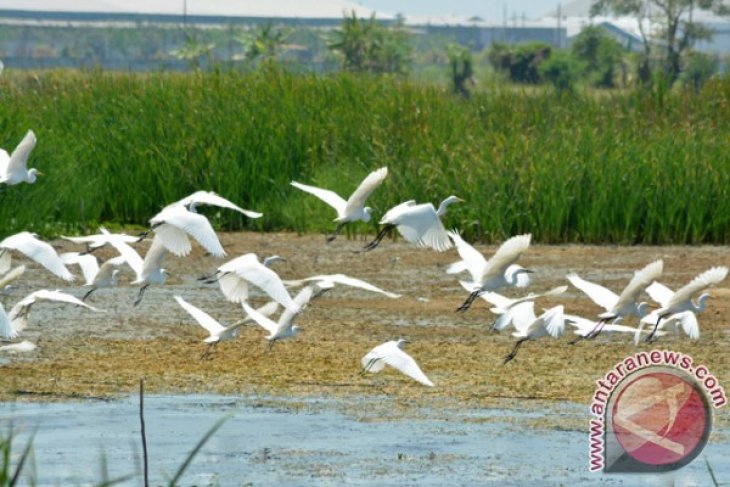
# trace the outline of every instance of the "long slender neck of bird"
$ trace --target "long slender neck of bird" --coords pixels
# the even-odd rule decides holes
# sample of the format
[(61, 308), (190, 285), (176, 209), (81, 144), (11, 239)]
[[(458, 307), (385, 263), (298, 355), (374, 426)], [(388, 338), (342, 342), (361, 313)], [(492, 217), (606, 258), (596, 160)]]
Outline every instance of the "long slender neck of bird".
[(703, 312), (706, 308), (706, 303), (710, 296), (709, 294), (703, 294), (698, 298), (697, 303), (697, 304), (692, 303), (694, 308), (694, 313), (699, 313)]
[(448, 206), (453, 202), (449, 199), (445, 199), (447, 200), (442, 201), (438, 208), (436, 212), (437, 216), (440, 217), (444, 215)]

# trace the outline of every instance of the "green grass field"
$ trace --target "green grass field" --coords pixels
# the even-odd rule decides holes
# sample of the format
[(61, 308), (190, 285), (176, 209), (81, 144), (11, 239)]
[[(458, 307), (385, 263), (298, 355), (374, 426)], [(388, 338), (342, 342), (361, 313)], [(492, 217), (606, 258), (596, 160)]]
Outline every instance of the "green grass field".
[[(446, 225), (461, 229), (467, 237), (491, 241), (530, 231), (538, 242), (652, 243), (728, 243), (730, 231), (730, 78), (708, 84), (701, 92), (576, 94), (559, 98), (549, 90), (489, 89), (464, 101), (441, 88), (416, 84), (397, 78), (337, 74), (325, 76), (293, 74), (267, 68), (255, 73), (133, 74), (82, 72), (6, 73), (0, 80), (0, 146), (11, 151), (30, 127), (39, 139), (29, 164), (47, 174), (36, 183), (0, 189), (0, 233), (4, 235), (27, 229), (49, 236), (60, 232), (91, 231), (100, 223), (142, 225), (164, 205), (197, 189), (211, 189), (245, 207), (265, 213), (261, 220), (250, 221), (232, 212), (206, 211), (219, 229), (331, 231), (334, 212), (320, 201), (289, 186), (291, 179), (331, 188), (346, 197), (369, 171), (387, 164), (390, 176), (370, 201), (378, 217), (390, 207), (407, 199), (437, 203), (454, 193), (467, 201), (450, 207)], [(377, 218), (370, 225), (358, 224), (352, 232), (372, 232)]]

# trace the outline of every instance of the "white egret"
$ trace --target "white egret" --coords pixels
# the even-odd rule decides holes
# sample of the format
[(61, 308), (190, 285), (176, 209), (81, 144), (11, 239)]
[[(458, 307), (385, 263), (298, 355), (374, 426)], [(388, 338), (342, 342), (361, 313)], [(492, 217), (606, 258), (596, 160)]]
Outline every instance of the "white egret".
[(32, 130), (29, 130), (25, 136), (15, 149), (10, 156), (5, 150), (0, 149), (0, 184), (14, 185), (22, 183), (35, 183), (38, 175), (43, 175), (43, 173), (34, 168), (27, 170), (27, 161), (30, 154), (36, 144), (36, 137)]
[(402, 350), (403, 346), (409, 341), (402, 339), (385, 342), (375, 347), (361, 359), (362, 366), (361, 375), (367, 372), (374, 373), (380, 372), (387, 364), (422, 384), (430, 387), (434, 387), (434, 383), (429, 380), (412, 357)]
[(375, 189), (381, 185), (389, 172), (386, 166), (372, 172), (363, 180), (355, 191), (350, 196), (347, 201), (334, 192), (329, 190), (307, 185), (292, 181), (291, 185), (303, 191), (310, 193), (334, 208), (337, 212), (337, 216), (334, 220), (337, 224), (336, 228), (332, 236), (328, 237), (326, 241), (330, 242), (334, 240), (344, 226), (348, 223), (360, 220), (365, 222), (369, 222), (371, 218), (372, 208), (364, 206), (365, 202)]
[(27, 232), (22, 232), (5, 238), (0, 244), (0, 272), (6, 271), (10, 268), (11, 262), (11, 249), (20, 252), (32, 260), (38, 263), (57, 276), (67, 281), (73, 281), (74, 277), (71, 273), (65, 266), (62, 260), (51, 245), (38, 239), (37, 235)]
[(238, 334), (240, 326), (244, 324), (247, 320), (242, 320), (228, 326), (224, 326), (219, 322), (202, 310), (184, 300), (181, 296), (176, 295), (174, 298), (182, 308), (190, 314), (197, 322), (201, 326), (208, 331), (209, 336), (203, 340), (210, 345), (201, 358), (202, 359), (208, 356), (217, 345), (220, 342), (226, 341), (235, 338)]
[[(88, 305), (74, 296), (57, 290), (53, 291), (47, 290), (39, 290), (31, 293), (15, 304), (7, 315), (8, 323), (0, 323), (0, 332), (3, 338), (11, 339), (17, 337), (19, 333), (25, 329), (28, 323), (28, 319), (31, 309), (35, 304), (43, 302), (54, 302), (70, 304), (83, 307), (92, 311), (99, 312), (103, 311), (92, 306)], [(3, 310), (0, 314), (5, 314)], [(1, 318), (0, 322), (4, 322)]]
[[(238, 257), (220, 266), (212, 276), (200, 279), (208, 283), (218, 282), (221, 290), (228, 300), (232, 302), (239, 302), (248, 299), (248, 283), (257, 286), (273, 299), (292, 312), (300, 312), (299, 308), (292, 299), (281, 279), (276, 273), (267, 266), (273, 261), (269, 258), (263, 263), (259, 262), (258, 258), (253, 252)], [(277, 256), (274, 260), (283, 260)]]
[[(495, 292), (486, 292), (480, 295), (483, 300), (492, 305), (491, 312), (499, 316), (492, 325), (492, 329), (496, 331), (501, 331), (508, 327), (512, 322), (515, 313), (522, 312), (516, 308), (519, 306), (523, 306), (528, 302), (533, 302), (538, 298), (562, 295), (567, 289), (566, 285), (553, 288), (543, 293), (531, 293), (520, 298), (514, 299), (508, 298)], [(469, 290), (468, 284), (462, 282), (462, 286), (467, 290)]]
[(122, 255), (106, 260), (100, 267), (97, 260), (93, 255), (74, 252), (70, 252), (59, 255), (66, 265), (79, 265), (85, 280), (84, 286), (90, 286), (91, 288), (82, 298), (83, 302), (94, 292), (100, 288), (105, 288), (117, 286), (117, 278), (120, 271), (117, 269), (127, 261)]
[(143, 298), (146, 290), (150, 285), (154, 284), (163, 285), (169, 273), (162, 265), (166, 251), (166, 248), (158, 234), (154, 238), (152, 243), (140, 265), (139, 255), (135, 251), (136, 258), (130, 254), (126, 255), (122, 254), (126, 261), (134, 270), (137, 276), (131, 284), (140, 284), (141, 287), (133, 306), (139, 305)]
[[(689, 283), (672, 294), (671, 297), (665, 296), (663, 299), (662, 307), (655, 311), (656, 315), (656, 321), (652, 332), (647, 336), (646, 341), (651, 341), (655, 335), (661, 320), (669, 317), (675, 314), (687, 311), (693, 312), (693, 318), (685, 317), (690, 320), (694, 318), (695, 322), (694, 327), (697, 327), (696, 322), (696, 317), (694, 317), (694, 313), (704, 310), (709, 295), (700, 296), (705, 290), (723, 281), (727, 276), (729, 269), (724, 266), (720, 266), (711, 268), (697, 276)], [(698, 305), (692, 301), (699, 296)], [(693, 325), (689, 323), (687, 325), (690, 329)], [(699, 336), (698, 327), (695, 334)]]
[(524, 342), (540, 338), (546, 336), (557, 338), (563, 334), (565, 325), (564, 312), (564, 307), (561, 305), (546, 310), (543, 314), (538, 317), (535, 316), (533, 302), (526, 302), (527, 306), (520, 306), (521, 313), (514, 315), (513, 320), (516, 331), (512, 335), (519, 338), (512, 350), (504, 359), (503, 365), (514, 359), (519, 349)]
[(277, 340), (295, 337), (300, 330), (300, 328), (294, 324), (294, 320), (300, 315), (311, 299), (321, 294), (315, 284), (302, 289), (293, 300), (296, 307), (296, 311), (291, 311), (287, 307), (282, 313), (278, 321), (275, 322), (258, 311), (252, 308), (245, 302), (242, 303), (243, 308), (247, 315), (268, 332), (270, 333), (266, 338), (269, 342), (269, 351)]
[(138, 237), (126, 235), (127, 234), (112, 234), (102, 227), (100, 227), (101, 234), (74, 237), (68, 236), (61, 236), (61, 238), (78, 244), (84, 244), (87, 246), (87, 250), (81, 254), (90, 253), (110, 243), (112, 239), (124, 242), (128, 244), (134, 243), (138, 241)]
[(462, 287), (466, 287), (472, 293), (456, 311), (466, 311), (477, 297), (485, 291), (494, 291), (506, 286), (523, 287), (529, 284), (529, 277), (520, 277), (533, 272), (533, 271), (514, 264), (529, 247), (531, 239), (531, 234), (525, 234), (512, 237), (504, 242), (490, 259), (486, 261), (483, 256), (470, 245), (465, 242), (456, 232), (450, 232), (450, 236), (456, 245), (457, 249), (462, 261), (452, 264), (448, 271), (454, 273), (467, 270), (472, 278), (472, 282), (462, 283)]
[(36, 345), (29, 341), (25, 340), (20, 342), (6, 345), (0, 346), (0, 352), (26, 353), (31, 352), (37, 349)]
[(574, 273), (567, 275), (567, 279), (577, 288), (585, 293), (592, 301), (607, 311), (598, 315), (599, 319), (592, 332), (573, 341), (573, 344), (583, 339), (593, 339), (599, 334), (607, 322), (611, 320), (615, 324), (623, 318), (633, 315), (641, 319), (647, 314), (649, 306), (646, 302), (638, 302), (640, 294), (663, 273), (663, 260), (658, 260), (649, 264), (640, 270), (635, 272), (629, 283), (619, 295), (600, 285), (584, 280)]
[(298, 280), (283, 281), (286, 286), (300, 286), (307, 282), (315, 282), (329, 287), (333, 287), (337, 284), (353, 287), (382, 294), (390, 298), (395, 299), (401, 297), (401, 295), (385, 291), (365, 281), (342, 274), (333, 274), (329, 275), (322, 275), (314, 276)]
[(442, 201), (437, 210), (431, 203), (417, 204), (412, 200), (400, 204), (390, 209), (383, 217), (379, 223), (383, 226), (375, 239), (364, 247), (363, 251), (370, 251), (377, 247), (384, 237), (395, 228), (406, 241), (419, 247), (429, 247), (440, 252), (447, 250), (453, 246), (440, 219), (445, 213), (448, 206), (453, 203), (464, 201), (453, 195)]
[(234, 210), (250, 218), (260, 218), (264, 214), (244, 209), (238, 206), (214, 192), (210, 191), (198, 191), (168, 206), (182, 206), (187, 207), (191, 212), (196, 212), (197, 206), (207, 205)]
[[(565, 318), (566, 322), (575, 328), (574, 333), (582, 337), (585, 337), (591, 333), (595, 328), (595, 320), (588, 319), (575, 315), (567, 315), (566, 313)], [(641, 334), (642, 331), (640, 327), (633, 327), (615, 323), (611, 324), (605, 324), (602, 330), (610, 333), (615, 332), (620, 333)], [(664, 332), (659, 332), (660, 334), (664, 334)]]

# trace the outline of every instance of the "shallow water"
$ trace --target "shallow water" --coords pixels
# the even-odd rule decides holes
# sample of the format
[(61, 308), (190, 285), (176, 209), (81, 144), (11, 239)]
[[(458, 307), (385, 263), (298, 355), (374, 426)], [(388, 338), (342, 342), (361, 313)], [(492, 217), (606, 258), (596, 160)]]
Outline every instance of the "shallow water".
[[(717, 435), (695, 462), (672, 474), (641, 476), (599, 476), (587, 472), (587, 434), (582, 430), (540, 428), (534, 424), (546, 414), (589, 419), (584, 406), (564, 402), (548, 409), (477, 409), (458, 411), (419, 410), (410, 414), (395, 413), (387, 397), (372, 397), (353, 405), (351, 400), (326, 398), (289, 400), (259, 397), (150, 395), (145, 398), (145, 416), (152, 486), (168, 481), (193, 446), (220, 417), (229, 417), (223, 426), (209, 441), (187, 470), (181, 485), (413, 485), (523, 485), (531, 481), (544, 485), (588, 485), (600, 482), (611, 485), (705, 485), (713, 484), (702, 457), (707, 457), (718, 479), (730, 479), (730, 445), (727, 434)], [(35, 471), (37, 486), (89, 485), (102, 478), (101, 467), (105, 460), (110, 478), (133, 475), (124, 485), (141, 485), (141, 449), (137, 397), (118, 400), (51, 403), (1, 403), (0, 408), (0, 428), (5, 432), (11, 424), (18, 435), (15, 451), (16, 455), (34, 430), (34, 464), (26, 472)], [(353, 413), (342, 413), (344, 405)]]

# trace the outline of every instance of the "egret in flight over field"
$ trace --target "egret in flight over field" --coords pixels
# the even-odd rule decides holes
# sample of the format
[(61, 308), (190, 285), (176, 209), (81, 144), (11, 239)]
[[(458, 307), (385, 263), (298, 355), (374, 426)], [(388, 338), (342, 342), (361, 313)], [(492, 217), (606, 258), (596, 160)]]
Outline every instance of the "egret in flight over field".
[(132, 306), (138, 306), (141, 302), (148, 287), (153, 284), (163, 285), (169, 273), (162, 265), (166, 251), (166, 249), (159, 235), (155, 235), (151, 245), (145, 255), (144, 259), (129, 245), (121, 238), (112, 238), (108, 242), (119, 252), (121, 256), (135, 273), (136, 279), (131, 283), (141, 285), (138, 295)]
[[(31, 309), (35, 304), (43, 302), (56, 302), (76, 305), (97, 312), (103, 311), (88, 305), (74, 296), (57, 290), (53, 291), (47, 290), (40, 290), (31, 293), (15, 304), (7, 315), (7, 323), (0, 317), (0, 328), (1, 338), (12, 339), (17, 337), (20, 332), (26, 328), (29, 315)], [(4, 314), (4, 310), (0, 306), (1, 314)]]
[(166, 249), (175, 255), (182, 257), (188, 255), (192, 249), (188, 234), (197, 241), (212, 255), (216, 257), (222, 257), (226, 254), (217, 236), (208, 219), (203, 215), (197, 213), (196, 207), (202, 205), (211, 205), (234, 210), (252, 218), (259, 218), (262, 214), (243, 209), (229, 201), (212, 192), (198, 191), (185, 198), (168, 205), (150, 220), (151, 228), (140, 236), (138, 240), (142, 240), (152, 231), (159, 236)]
[(38, 239), (36, 235), (28, 232), (22, 232), (6, 238), (0, 242), (0, 272), (6, 272), (10, 269), (11, 263), (11, 249), (20, 252), (30, 259), (35, 261), (60, 278), (67, 281), (73, 281), (74, 277), (64, 264), (60, 257), (51, 245)]
[(209, 336), (203, 340), (210, 345), (201, 358), (202, 359), (210, 355), (219, 342), (230, 340), (236, 337), (238, 334), (240, 326), (244, 324), (247, 320), (242, 320), (228, 326), (224, 326), (219, 322), (202, 310), (184, 300), (181, 296), (176, 295), (174, 298), (182, 308), (195, 319), (198, 324), (208, 331)]
[(503, 365), (514, 359), (519, 349), (524, 342), (547, 336), (558, 338), (563, 334), (565, 325), (564, 311), (564, 307), (560, 305), (547, 310), (537, 318), (534, 313), (533, 302), (527, 302), (528, 306), (520, 306), (519, 308), (522, 312), (513, 317), (514, 325), (516, 330), (512, 335), (519, 338), (512, 350), (504, 359)]
[(578, 338), (570, 343), (576, 343), (581, 340), (595, 338), (601, 331), (607, 322), (613, 320), (614, 325), (623, 318), (632, 315), (641, 319), (647, 314), (649, 306), (646, 302), (638, 302), (640, 294), (653, 282), (660, 277), (663, 271), (663, 260), (656, 260), (635, 273), (629, 283), (624, 289), (620, 296), (600, 285), (585, 280), (573, 273), (567, 275), (567, 279), (577, 288), (585, 293), (592, 301), (607, 311), (598, 315), (599, 319), (592, 332)]
[(199, 279), (209, 284), (217, 282), (226, 298), (232, 302), (239, 302), (248, 299), (248, 284), (250, 283), (258, 287), (270, 297), (292, 312), (296, 313), (300, 311), (299, 306), (294, 302), (278, 274), (268, 267), (274, 261), (283, 259), (277, 256), (266, 259), (264, 263), (260, 263), (256, 254), (250, 253), (238, 257), (220, 266), (212, 276), (204, 277)]
[(81, 254), (90, 253), (110, 243), (111, 240), (115, 240), (122, 241), (128, 244), (134, 243), (138, 241), (138, 237), (126, 235), (127, 234), (112, 234), (102, 227), (100, 227), (101, 234), (97, 234), (77, 237), (65, 236), (61, 236), (61, 238), (78, 244), (84, 244), (87, 246), (87, 250)]
[(350, 196), (347, 201), (333, 191), (303, 184), (292, 180), (291, 185), (303, 191), (310, 193), (334, 208), (337, 212), (337, 216), (334, 220), (337, 224), (333, 235), (327, 238), (327, 242), (334, 241), (342, 228), (348, 223), (360, 220), (365, 222), (369, 222), (371, 218), (372, 208), (364, 206), (365, 202), (372, 192), (382, 184), (388, 173), (387, 167), (383, 167), (370, 173)]
[(97, 259), (94, 255), (74, 252), (70, 252), (59, 255), (63, 262), (68, 265), (79, 265), (85, 280), (84, 286), (89, 286), (92, 288), (82, 297), (82, 301), (86, 301), (89, 296), (99, 288), (105, 288), (117, 286), (117, 279), (119, 272), (119, 267), (125, 264), (126, 260), (122, 255), (109, 259), (99, 266)]
[(503, 242), (491, 259), (485, 260), (481, 253), (468, 244), (455, 232), (450, 232), (450, 237), (455, 243), (459, 254), (462, 260), (451, 265), (446, 272), (455, 273), (465, 270), (469, 272), (472, 278), (472, 282), (465, 282), (461, 285), (472, 293), (456, 311), (466, 311), (477, 297), (485, 291), (494, 291), (506, 286), (523, 287), (529, 285), (529, 277), (525, 276), (533, 271), (514, 264), (529, 247), (531, 240), (531, 234), (527, 234), (515, 236)]
[(380, 372), (387, 364), (422, 384), (430, 387), (434, 387), (434, 383), (429, 380), (412, 357), (402, 350), (404, 346), (408, 341), (400, 338), (399, 340), (389, 341), (375, 347), (361, 359), (362, 366), (361, 375), (367, 372), (374, 373)]
[(10, 156), (5, 150), (0, 149), (0, 184), (14, 185), (22, 183), (35, 183), (38, 175), (43, 175), (43, 173), (34, 168), (27, 170), (27, 164), (28, 158), (36, 143), (36, 137), (32, 130), (29, 130), (25, 136), (15, 149)]
[[(647, 336), (646, 341), (651, 341), (655, 336), (661, 320), (676, 314), (688, 311), (692, 311), (692, 317), (685, 316), (684, 319), (694, 320), (694, 324), (690, 322), (685, 325), (688, 328), (696, 327), (695, 334), (699, 337), (699, 331), (694, 314), (705, 309), (707, 299), (709, 298), (709, 294), (702, 294), (705, 290), (714, 285), (718, 284), (726, 278), (729, 270), (728, 267), (722, 266), (711, 268), (697, 276), (688, 284), (676, 291), (670, 296), (665, 293), (660, 302), (663, 306), (652, 313), (656, 315), (656, 322), (651, 333)], [(692, 301), (699, 297), (697, 305)]]
[[(495, 292), (486, 292), (480, 295), (481, 298), (493, 306), (490, 311), (499, 316), (492, 326), (492, 329), (496, 331), (502, 331), (512, 323), (514, 315), (521, 312), (517, 308), (542, 297), (556, 296), (562, 294), (567, 290), (567, 286), (559, 286), (542, 293), (531, 293), (523, 297), (514, 299), (508, 298)], [(468, 284), (463, 282), (462, 285), (466, 290), (469, 290)]]
[(300, 329), (294, 322), (311, 300), (322, 291), (314, 285), (309, 285), (302, 289), (293, 300), (296, 307), (296, 311), (291, 311), (288, 308), (283, 311), (277, 322), (275, 322), (258, 311), (252, 308), (245, 302), (242, 303), (243, 308), (247, 315), (268, 332), (270, 333), (266, 338), (269, 343), (268, 350), (271, 350), (275, 342), (287, 338), (295, 337)]
[(385, 291), (365, 281), (342, 274), (333, 274), (329, 275), (322, 275), (314, 276), (298, 280), (283, 281), (286, 286), (300, 286), (307, 282), (315, 282), (329, 287), (333, 287), (338, 284), (361, 289), (382, 294), (390, 298), (395, 299), (401, 297), (401, 295)]
[(462, 198), (452, 195), (442, 201), (437, 210), (432, 203), (418, 204), (413, 200), (402, 203), (390, 209), (383, 217), (379, 223), (383, 226), (374, 240), (364, 247), (362, 251), (370, 251), (377, 247), (384, 237), (395, 228), (406, 241), (419, 247), (428, 247), (440, 252), (447, 250), (453, 246), (440, 218), (444, 215), (448, 206), (457, 202), (463, 202)]

